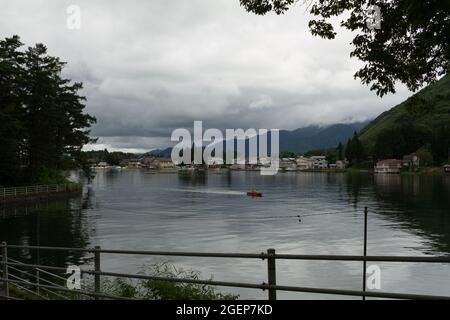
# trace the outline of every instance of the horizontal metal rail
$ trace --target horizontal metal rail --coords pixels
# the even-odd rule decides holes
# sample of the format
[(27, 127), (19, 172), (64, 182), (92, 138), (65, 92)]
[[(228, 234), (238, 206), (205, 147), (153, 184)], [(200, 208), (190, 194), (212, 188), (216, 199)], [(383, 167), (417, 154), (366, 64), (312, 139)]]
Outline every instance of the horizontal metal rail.
[(57, 271), (66, 272), (67, 269), (62, 267), (47, 266), (43, 265), (33, 264), (27, 264), (10, 262), (4, 263), (6, 262), (0, 262), (0, 265), (15, 266), (20, 266), (25, 268), (34, 269), (38, 268), (40, 269), (44, 269)]
[[(401, 299), (426, 300), (450, 300), (449, 296), (440, 296), (396, 293), (348, 290), (339, 289), (300, 287), (295, 286), (269, 285), (264, 283), (260, 284), (208, 280), (173, 278), (142, 275), (137, 275), (109, 272), (105, 272), (85, 271), (86, 273), (106, 276), (139, 279), (158, 281), (177, 282), (227, 287), (244, 288), (266, 290), (272, 290), (294, 292), (322, 294), (334, 295), (355, 296), (360, 297), (362, 296), (378, 298)], [(72, 290), (57, 286), (52, 286), (40, 284), (33, 284), (28, 281), (24, 281), (8, 279), (8, 282), (16, 284), (33, 285), (41, 288), (74, 293), (83, 295), (113, 299), (129, 300), (131, 298), (126, 298), (103, 293), (96, 293), (88, 291)], [(6, 279), (0, 278), (0, 282)]]
[[(126, 300), (130, 300), (130, 298), (126, 298), (114, 295), (112, 295), (104, 293), (98, 293), (89, 291), (77, 290), (72, 290), (70, 289), (57, 286), (46, 285), (42, 284), (34, 284), (32, 285), (38, 287), (43, 288), (52, 289), (56, 291), (60, 291), (73, 293), (78, 294), (95, 297), (99, 297), (111, 299)], [(7, 279), (3, 278), (0, 278), (0, 281), (7, 281), (11, 283), (29, 285), (29, 283), (24, 281)]]
[(81, 187), (81, 185), (74, 183), (69, 183), (65, 184), (40, 185), (30, 186), (7, 188), (0, 188), (0, 199), (4, 199), (16, 197), (19, 197), (35, 195), (51, 193), (70, 192), (79, 190)]
[[(32, 291), (25, 287), (18, 284), (15, 284), (16, 287), (37, 297), (44, 300), (48, 300), (50, 299), (46, 297), (41, 295), (36, 292)], [(36, 285), (27, 280), (17, 276), (10, 273), (9, 276), (24, 283), (25, 284), (32, 286), (34, 286)], [(13, 282), (10, 278), (9, 282)]]
[(450, 263), (450, 256), (368, 256), (346, 255), (310, 255), (288, 254), (276, 254), (270, 255), (266, 253), (223, 253), (201, 252), (187, 252), (165, 251), (128, 250), (103, 249), (87, 248), (75, 248), (55, 247), (45, 246), (41, 247), (35, 246), (7, 245), (6, 248), (17, 249), (48, 250), (53, 251), (67, 251), (93, 253), (98, 252), (112, 254), (135, 255), (162, 256), (195, 257), (225, 258), (248, 259), (266, 259), (270, 257), (281, 260), (299, 260), (338, 261), (359, 262), (363, 261), (374, 262), (389, 262), (444, 263)]
[[(22, 274), (24, 274), (37, 280), (37, 276), (34, 274), (30, 274), (30, 273), (20, 269), (10, 266), (9, 265), (9, 269), (11, 269)], [(69, 300), (69, 298), (58, 293), (45, 288), (43, 288), (44, 291), (51, 294), (59, 297), (65, 299)], [(9, 277), (14, 277), (15, 279), (29, 282), (30, 285), (35, 287), (35, 283), (20, 277), (11, 273), (9, 273)], [(40, 295), (40, 294), (28, 289), (24, 287), (19, 286), (20, 289), (27, 291), (35, 295), (44, 299), (47, 299), (47, 297)], [(42, 281), (48, 284), (55, 286), (59, 286), (59, 285), (51, 281), (44, 278), (39, 278), (39, 281)], [(47, 274), (48, 275), (53, 276), (57, 276), (51, 273), (35, 268), (32, 270), (36, 270)], [(65, 281), (67, 280), (61, 277), (59, 277)]]
[(22, 299), (18, 298), (4, 295), (0, 294), (0, 298), (8, 300), (20, 301), (24, 299)]
[[(34, 267), (35, 270), (43, 273), (58, 279), (64, 281), (68, 280), (67, 279), (58, 275), (54, 273), (51, 273), (42, 269), (41, 269), (38, 267)], [(13, 264), (9, 264), (9, 260), (10, 261), (16, 266), (21, 266), (25, 267), (29, 266), (29, 265), (20, 261), (10, 258), (8, 258), (8, 266)], [(31, 276), (36, 277), (36, 275), (30, 274), (27, 272), (22, 270), (20, 271), (26, 273)], [(57, 268), (60, 269), (56, 271), (61, 271), (66, 270), (63, 268)]]
[(114, 277), (140, 279), (147, 280), (162, 281), (186, 283), (201, 284), (216, 286), (231, 287), (256, 289), (285, 291), (336, 295), (357, 296), (363, 296), (383, 298), (400, 299), (431, 300), (450, 300), (450, 296), (441, 296), (397, 293), (378, 292), (335, 289), (323, 288), (315, 288), (291, 286), (273, 285), (269, 285), (265, 283), (258, 284), (235, 282), (230, 282), (209, 280), (191, 279), (173, 278), (153, 276), (143, 275), (134, 275), (121, 273), (107, 272), (101, 271), (103, 272), (89, 271), (89, 270), (85, 273)]
[[(71, 290), (56, 286), (51, 286), (39, 284), (33, 286), (51, 289), (56, 291), (60, 290), (98, 298), (102, 298), (127, 299), (100, 292), (100, 280), (101, 276), (121, 278), (188, 283), (217, 286), (268, 290), (270, 299), (276, 299), (276, 292), (281, 291), (350, 296), (397, 299), (436, 300), (450, 300), (449, 296), (441, 296), (371, 291), (346, 290), (327, 288), (318, 288), (277, 285), (275, 278), (275, 260), (335, 261), (350, 262), (362, 262), (366, 261), (381, 262), (434, 263), (450, 263), (450, 257), (444, 256), (439, 257), (423, 256), (419, 257), (411, 256), (367, 256), (345, 255), (310, 255), (288, 254), (276, 254), (274, 249), (270, 249), (265, 253), (227, 253), (193, 252), (152, 251), (132, 250), (118, 250), (94, 248), (77, 248), (43, 247), (20, 245), (8, 245), (4, 244), (2, 248), (25, 250), (42, 250), (91, 253), (95, 254), (95, 270), (79, 270), (84, 274), (89, 274), (94, 276), (96, 280), (95, 292), (87, 291)], [(195, 279), (172, 278), (140, 274), (132, 274), (101, 271), (100, 266), (100, 253), (105, 254), (160, 256), (196, 257), (215, 258), (262, 259), (267, 259), (269, 268), (268, 283), (257, 284), (253, 283), (220, 281)], [(5, 266), (57, 271), (65, 273), (66, 269), (62, 267), (48, 266), (36, 264), (30, 264), (1, 260), (0, 265)], [(0, 281), (16, 283), (18, 281), (1, 277)]]

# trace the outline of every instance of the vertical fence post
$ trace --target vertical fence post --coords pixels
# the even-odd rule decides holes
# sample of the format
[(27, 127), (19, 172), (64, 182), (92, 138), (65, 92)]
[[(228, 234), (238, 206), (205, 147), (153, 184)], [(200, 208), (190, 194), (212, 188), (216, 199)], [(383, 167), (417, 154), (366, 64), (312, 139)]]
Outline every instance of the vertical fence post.
[[(100, 246), (96, 246), (95, 248), (94, 257), (94, 262), (95, 272), (96, 272), (94, 276), (94, 287), (95, 293), (100, 293), (101, 291), (101, 278), (100, 280), (101, 275), (98, 273), (101, 271), (100, 254)], [(98, 296), (95, 296), (95, 300), (99, 300)]]
[[(271, 285), (276, 285), (276, 264), (275, 253), (275, 249), (269, 249), (267, 250), (268, 258), (268, 284)], [(275, 289), (269, 289), (268, 292), (268, 299), (271, 300), (276, 300), (277, 298), (277, 293)]]
[[(364, 258), (363, 265), (363, 292), (366, 292), (367, 269), (367, 263), (366, 259), (367, 255), (367, 223), (368, 209), (369, 208), (365, 207), (364, 212), (364, 235), (363, 254)], [(366, 300), (366, 296), (364, 294), (361, 299)]]
[(2, 242), (1, 245), (2, 258), (3, 266), (3, 271), (4, 287), (5, 295), (8, 299), (9, 295), (9, 291), (8, 272), (8, 268), (7, 261), (8, 263), (7, 250), (7, 244), (6, 242)]

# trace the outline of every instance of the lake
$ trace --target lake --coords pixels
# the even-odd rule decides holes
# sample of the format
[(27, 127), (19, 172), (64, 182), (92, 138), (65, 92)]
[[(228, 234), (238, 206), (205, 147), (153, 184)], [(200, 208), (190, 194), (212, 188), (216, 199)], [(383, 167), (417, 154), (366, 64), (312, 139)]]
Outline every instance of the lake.
[[(200, 174), (147, 173), (137, 170), (116, 171), (98, 171), (95, 179), (86, 187), (82, 198), (54, 201), (14, 208), (3, 208), (0, 212), (0, 240), (13, 244), (74, 247), (90, 247), (97, 245), (109, 249), (259, 253), (275, 247), (277, 253), (361, 255), (363, 243), (363, 209), (369, 207), (368, 230), (368, 255), (450, 255), (450, 176), (410, 176), (337, 173), (281, 173), (275, 176), (262, 176), (257, 172), (212, 172)], [(125, 256), (103, 254), (102, 259), (102, 271), (123, 272), (138, 272), (146, 265), (168, 261), (179, 267), (201, 271), (203, 278), (213, 276), (215, 280), (261, 283), (266, 280), (266, 262), (262, 260)], [(362, 267), (360, 262), (277, 261), (277, 282), (281, 285), (289, 285), (361, 290)], [(410, 263), (377, 263), (381, 270), (381, 291), (441, 295), (450, 295), (450, 265)], [(92, 263), (91, 257), (76, 253), (16, 251), (9, 254), (24, 261), (60, 266)], [(323, 295), (278, 292), (279, 299), (331, 299), (348, 297)], [(243, 298), (258, 299), (267, 297), (267, 293), (257, 290), (218, 288), (222, 291), (238, 293)], [(254, 187), (265, 194), (262, 198), (248, 198), (245, 192)]]

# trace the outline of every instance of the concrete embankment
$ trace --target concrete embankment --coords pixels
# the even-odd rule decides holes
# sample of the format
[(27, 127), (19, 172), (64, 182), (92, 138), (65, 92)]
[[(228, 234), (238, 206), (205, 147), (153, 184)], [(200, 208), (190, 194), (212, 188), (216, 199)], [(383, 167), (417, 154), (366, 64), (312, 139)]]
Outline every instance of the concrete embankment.
[(62, 199), (66, 198), (80, 195), (82, 192), (82, 185), (76, 184), (67, 184), (63, 185), (35, 186), (20, 187), (16, 188), (8, 188), (0, 189), (0, 205), (35, 202), (44, 201), (51, 199)]

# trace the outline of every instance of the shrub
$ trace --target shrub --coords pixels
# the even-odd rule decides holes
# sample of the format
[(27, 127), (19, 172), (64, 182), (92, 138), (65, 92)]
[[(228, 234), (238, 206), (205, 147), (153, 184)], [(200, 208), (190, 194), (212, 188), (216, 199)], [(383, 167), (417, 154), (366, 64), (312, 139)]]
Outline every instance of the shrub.
[(48, 169), (44, 168), (46, 169), (41, 169), (33, 178), (33, 179), (32, 183), (38, 185), (64, 184), (69, 183), (68, 179), (59, 171), (57, 170)]
[[(144, 279), (136, 281), (120, 278), (115, 278), (104, 283), (104, 291), (110, 294), (123, 297), (150, 300), (235, 300), (239, 298), (239, 295), (219, 293), (213, 286), (204, 284), (188, 283), (184, 283), (171, 281), (149, 280)], [(199, 271), (185, 270), (176, 267), (166, 262), (161, 264), (155, 264), (145, 268), (141, 274), (159, 277), (188, 279), (193, 280), (197, 280), (201, 279), (201, 275)]]

